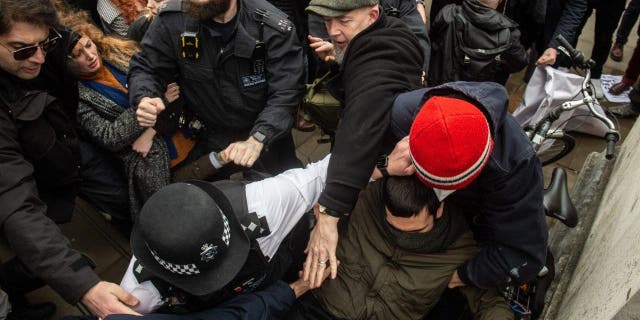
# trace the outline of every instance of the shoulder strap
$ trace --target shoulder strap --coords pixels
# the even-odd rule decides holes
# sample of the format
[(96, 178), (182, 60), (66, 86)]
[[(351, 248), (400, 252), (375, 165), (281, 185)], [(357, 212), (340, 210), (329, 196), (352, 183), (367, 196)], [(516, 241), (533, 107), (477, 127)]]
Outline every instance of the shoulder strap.
[(268, 26), (282, 33), (287, 33), (293, 31), (293, 23), (287, 19), (287, 17), (276, 12), (270, 11), (264, 8), (256, 8), (255, 13), (254, 11), (256, 20), (260, 23)]
[(245, 183), (241, 181), (227, 180), (222, 180), (211, 183), (212, 185), (222, 192), (228, 200), (233, 209), (234, 212), (247, 236), (252, 240), (269, 235), (270, 233), (269, 227), (265, 217), (260, 217), (254, 212), (248, 212), (247, 199), (245, 189)]

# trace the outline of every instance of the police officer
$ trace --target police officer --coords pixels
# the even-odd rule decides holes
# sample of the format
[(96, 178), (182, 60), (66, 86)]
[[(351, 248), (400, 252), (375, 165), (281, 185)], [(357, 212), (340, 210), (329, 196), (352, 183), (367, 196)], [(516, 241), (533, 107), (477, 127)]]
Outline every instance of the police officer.
[[(286, 274), (289, 267), (293, 267), (296, 272), (300, 266), (294, 262), (302, 259), (305, 241), (309, 231), (309, 220), (303, 218), (316, 202), (324, 186), (329, 160), (328, 156), (321, 161), (310, 164), (304, 169), (293, 169), (271, 178), (247, 184), (238, 181), (224, 180), (209, 182), (194, 180), (184, 183), (171, 184), (158, 191), (145, 203), (132, 233), (131, 242), (134, 255), (122, 281), (123, 288), (133, 294), (141, 302), (133, 308), (140, 313), (180, 313), (200, 311), (217, 305), (234, 297), (238, 294), (261, 290)], [(283, 300), (281, 309), (289, 306)]]
[(224, 156), (237, 165), (277, 173), (298, 164), (290, 131), (293, 123), (292, 114), (302, 95), (304, 86), (304, 75), (302, 51), (292, 24), (280, 10), (263, 0), (172, 0), (164, 4), (141, 43), (141, 51), (131, 59), (129, 78), (131, 104), (138, 106), (137, 119), (141, 126), (150, 127), (155, 125), (157, 115), (164, 110), (166, 103), (163, 97), (164, 88), (177, 78), (186, 106), (205, 127), (198, 135), (198, 141), (187, 159), (188, 163), (211, 151), (224, 151)]

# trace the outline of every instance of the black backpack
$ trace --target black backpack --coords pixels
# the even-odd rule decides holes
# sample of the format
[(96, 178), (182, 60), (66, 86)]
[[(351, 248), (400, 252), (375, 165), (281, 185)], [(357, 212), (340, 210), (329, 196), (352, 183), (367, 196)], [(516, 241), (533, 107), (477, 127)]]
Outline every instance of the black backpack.
[(486, 30), (472, 24), (462, 11), (461, 6), (451, 5), (440, 13), (449, 16), (444, 18), (450, 22), (445, 30), (440, 31), (432, 30), (433, 48), (429, 74), (429, 85), (433, 86), (453, 81), (494, 81), (503, 63), (501, 55), (510, 47), (511, 30), (507, 27), (494, 30)]

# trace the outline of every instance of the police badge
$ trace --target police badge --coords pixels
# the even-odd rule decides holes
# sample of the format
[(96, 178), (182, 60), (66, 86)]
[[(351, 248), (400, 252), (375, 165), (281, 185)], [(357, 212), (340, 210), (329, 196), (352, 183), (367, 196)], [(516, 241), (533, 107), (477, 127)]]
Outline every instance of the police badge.
[(217, 254), (217, 246), (210, 244), (204, 243), (201, 248), (202, 252), (200, 253), (201, 259), (201, 261), (206, 262), (210, 262), (208, 261), (214, 260)]

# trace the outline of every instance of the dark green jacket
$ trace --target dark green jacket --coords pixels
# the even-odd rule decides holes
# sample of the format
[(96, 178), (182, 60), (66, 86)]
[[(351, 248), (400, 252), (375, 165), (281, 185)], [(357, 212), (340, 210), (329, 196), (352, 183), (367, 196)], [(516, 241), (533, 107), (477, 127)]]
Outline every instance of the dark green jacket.
[[(381, 182), (373, 182), (363, 191), (350, 217), (346, 232), (341, 232), (337, 252), (337, 256), (340, 262), (337, 279), (325, 282), (314, 294), (325, 310), (335, 318), (346, 319), (419, 319), (432, 309), (445, 289), (457, 267), (477, 253), (478, 249), (471, 232), (467, 230), (444, 251), (422, 254), (406, 251), (400, 248), (388, 236), (383, 224), (384, 214), (375, 211), (384, 211)], [(482, 319), (513, 319), (513, 314), (509, 309), (504, 299), (495, 292), (469, 287), (462, 291), (473, 299), (469, 301), (473, 311)]]

